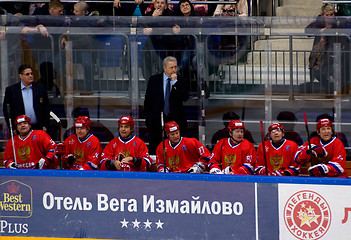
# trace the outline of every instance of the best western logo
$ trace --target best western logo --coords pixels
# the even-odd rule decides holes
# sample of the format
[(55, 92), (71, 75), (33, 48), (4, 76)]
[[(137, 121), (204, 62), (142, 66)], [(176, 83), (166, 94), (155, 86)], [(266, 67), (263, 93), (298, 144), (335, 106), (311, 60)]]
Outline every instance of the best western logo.
[(15, 180), (11, 180), (0, 184), (0, 217), (28, 218), (32, 215), (32, 189), (27, 185)]

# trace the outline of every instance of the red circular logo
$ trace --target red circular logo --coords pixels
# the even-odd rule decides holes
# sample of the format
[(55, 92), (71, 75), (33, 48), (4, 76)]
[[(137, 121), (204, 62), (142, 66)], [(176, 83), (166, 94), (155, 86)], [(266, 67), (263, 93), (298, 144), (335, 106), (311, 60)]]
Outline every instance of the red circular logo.
[(301, 239), (316, 240), (320, 238), (325, 235), (328, 230), (330, 226), (331, 220), (331, 211), (329, 206), (325, 199), (319, 194), (315, 192), (307, 190), (303, 190), (305, 191), (300, 191), (292, 195), (288, 200), (284, 208), (284, 219), (285, 223), (291, 234), (293, 234), (296, 238)]

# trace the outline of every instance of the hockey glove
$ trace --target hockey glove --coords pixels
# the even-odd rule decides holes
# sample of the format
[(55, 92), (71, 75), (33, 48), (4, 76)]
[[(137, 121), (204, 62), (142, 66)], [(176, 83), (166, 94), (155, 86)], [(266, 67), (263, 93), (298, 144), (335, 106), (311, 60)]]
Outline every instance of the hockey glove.
[(242, 166), (237, 169), (232, 171), (231, 174), (238, 175), (251, 175), (250, 171), (244, 166)]
[(164, 172), (168, 173), (169, 171), (168, 167), (166, 167), (166, 169), (163, 167), (159, 169), (159, 172), (165, 173)]
[(42, 158), (36, 163), (35, 168), (36, 169), (43, 169), (44, 166), (46, 161), (44, 158)]
[(205, 164), (201, 162), (196, 162), (194, 165), (187, 170), (187, 173), (203, 173), (203, 172), (205, 168)]
[(230, 166), (227, 166), (223, 171), (222, 169), (222, 173), (225, 174), (230, 174), (231, 171), (232, 173), (232, 170)]
[(114, 160), (107, 159), (105, 162), (105, 165), (107, 169), (111, 170), (116, 171), (117, 169), (114, 163)]
[(212, 168), (210, 171), (210, 174), (223, 174), (223, 173), (220, 169), (216, 168)]
[(310, 176), (321, 177), (324, 175), (326, 175), (329, 171), (329, 167), (328, 169), (327, 165), (323, 164), (319, 164), (309, 167), (308, 172), (309, 170)]
[(260, 167), (260, 168), (256, 170), (256, 174), (259, 175), (267, 175), (266, 168), (264, 167)]
[(11, 169), (17, 169), (18, 167), (14, 161), (13, 163), (11, 163), (7, 166)]
[(58, 143), (60, 144), (57, 144), (55, 151), (55, 155), (62, 155), (64, 153), (65, 149), (65, 145), (62, 143)]
[(68, 155), (66, 161), (67, 159), (67, 164), (71, 167), (72, 167), (74, 162), (76, 159), (74, 155), (72, 154), (70, 154)]
[(313, 145), (311, 146), (312, 150), (308, 149), (307, 151), (306, 149), (306, 153), (310, 155), (312, 151), (312, 154), (319, 158), (321, 158), (327, 156), (327, 153), (324, 147), (320, 145)]
[(279, 169), (277, 170), (272, 171), (269, 175), (272, 176), (285, 176), (284, 171), (285, 170)]

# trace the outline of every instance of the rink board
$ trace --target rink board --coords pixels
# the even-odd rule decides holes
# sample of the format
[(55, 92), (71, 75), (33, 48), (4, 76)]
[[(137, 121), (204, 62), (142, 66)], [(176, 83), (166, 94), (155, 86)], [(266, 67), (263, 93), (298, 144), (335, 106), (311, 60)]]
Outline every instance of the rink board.
[(308, 178), (300, 177), (232, 176), (197, 174), (142, 173), (94, 171), (18, 170), (0, 169), (0, 239), (22, 239), (30, 237), (36, 239), (64, 238), (107, 239), (334, 239), (347, 239), (351, 232), (351, 180), (347, 179)]

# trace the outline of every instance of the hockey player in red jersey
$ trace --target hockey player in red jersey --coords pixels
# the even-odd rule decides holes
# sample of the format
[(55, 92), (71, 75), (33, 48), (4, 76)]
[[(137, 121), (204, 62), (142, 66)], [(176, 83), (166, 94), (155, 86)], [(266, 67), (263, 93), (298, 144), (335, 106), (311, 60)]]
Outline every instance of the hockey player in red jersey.
[(254, 170), (256, 159), (256, 152), (254, 147), (252, 143), (247, 140), (243, 138), (245, 126), (240, 120), (233, 120), (229, 122), (228, 128), (230, 137), (222, 139), (215, 145), (209, 165), (211, 174), (225, 174), (246, 175), (250, 175), (254, 174)]
[(265, 152), (263, 152), (263, 143), (260, 144), (257, 150), (257, 157), (256, 168), (255, 173), (259, 175), (284, 176), (294, 176), (298, 175), (299, 168), (294, 159), (298, 146), (294, 141), (288, 140), (284, 138), (284, 127), (279, 123), (274, 123), (269, 126), (268, 130), (270, 139), (264, 142)]
[(345, 168), (346, 168), (346, 152), (342, 142), (334, 136), (333, 123), (328, 118), (323, 118), (318, 121), (316, 128), (318, 136), (314, 137), (310, 140), (311, 146), (310, 150), (308, 142), (299, 147), (295, 157), (295, 161), (299, 164), (303, 165), (307, 163), (307, 162), (311, 162), (311, 165), (308, 170), (311, 176), (322, 177), (324, 176), (329, 177), (347, 176)]
[[(186, 173), (202, 173), (207, 167), (209, 159), (211, 155), (210, 151), (201, 143), (197, 139), (193, 138), (180, 137), (180, 130), (179, 126), (174, 120), (165, 124), (165, 131), (169, 139), (166, 139), (158, 145), (156, 152), (156, 162), (158, 166), (158, 171), (161, 172)], [(166, 165), (166, 171), (164, 165), (164, 161)]]
[(41, 169), (46, 169), (50, 168), (54, 161), (54, 152), (56, 145), (55, 143), (47, 133), (41, 130), (32, 130), (30, 118), (24, 115), (22, 115), (17, 117), (14, 123), (17, 131), (17, 135), (13, 136), (14, 147), (15, 151), (15, 158), (14, 155), (12, 142), (12, 138), (8, 141), (5, 148), (4, 159), (4, 163), (7, 168), (11, 168), (34, 169), (34, 168)]
[(97, 170), (99, 166), (102, 149), (100, 142), (95, 135), (89, 133), (91, 121), (90, 121), (89, 117), (81, 116), (76, 119), (74, 123), (75, 129), (75, 134), (70, 135), (64, 142), (63, 144), (58, 144), (56, 151), (56, 155), (62, 155), (63, 164), (66, 169), (77, 170)]
[(108, 143), (104, 150), (102, 154), (100, 166), (101, 170), (128, 171), (147, 171), (149, 167), (151, 162), (147, 147), (143, 140), (133, 134), (134, 126), (134, 120), (129, 116), (122, 116), (118, 121), (119, 137), (115, 138)]

